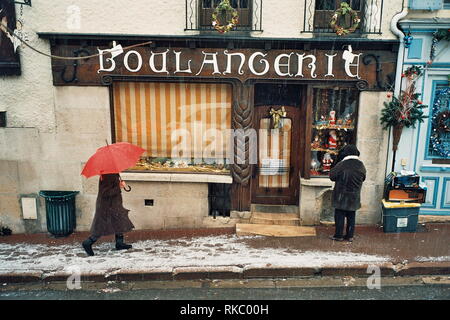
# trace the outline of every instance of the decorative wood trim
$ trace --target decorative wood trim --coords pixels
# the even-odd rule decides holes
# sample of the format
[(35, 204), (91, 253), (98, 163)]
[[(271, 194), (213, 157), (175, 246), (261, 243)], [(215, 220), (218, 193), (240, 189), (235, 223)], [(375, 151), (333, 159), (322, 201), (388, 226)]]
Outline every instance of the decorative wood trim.
[[(242, 143), (237, 143), (237, 139), (233, 137), (233, 163), (231, 167), (231, 172), (233, 179), (233, 184), (231, 189), (232, 199), (232, 210), (245, 211), (250, 210), (251, 198), (250, 180), (253, 168), (253, 166), (250, 162), (250, 141)], [(239, 83), (232, 86), (233, 88), (232, 129), (240, 129), (245, 131), (253, 127), (252, 123), (254, 110), (253, 102), (254, 86), (251, 84), (247, 84), (243, 85)], [(244, 154), (244, 159), (238, 157), (242, 154)]]
[[(241, 86), (239, 85), (233, 87), (233, 104), (232, 127), (233, 129), (247, 130), (252, 128), (253, 112), (254, 108), (251, 102), (253, 99), (251, 96), (254, 91), (252, 85), (245, 85)], [(249, 161), (250, 142), (238, 143), (236, 142), (232, 149), (235, 150), (232, 168), (232, 174), (235, 181), (240, 184), (247, 185), (249, 184), (249, 180), (251, 176), (251, 171), (252, 167)], [(238, 156), (244, 154), (245, 158), (243, 159)]]
[(312, 127), (313, 103), (313, 85), (308, 85), (306, 89), (306, 99), (305, 132), (305, 136), (304, 155), (305, 153), (304, 162), (304, 179), (310, 179), (310, 171), (309, 169), (311, 165), (311, 145)]

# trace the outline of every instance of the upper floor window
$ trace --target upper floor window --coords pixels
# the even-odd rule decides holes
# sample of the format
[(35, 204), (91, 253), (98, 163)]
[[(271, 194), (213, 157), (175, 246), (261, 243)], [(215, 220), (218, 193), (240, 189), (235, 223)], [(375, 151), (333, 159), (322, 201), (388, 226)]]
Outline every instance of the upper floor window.
[[(355, 11), (360, 21), (354, 33), (359, 34), (381, 34), (381, 27), (383, 8), (383, 0), (305, 0), (303, 22), (304, 22), (302, 32), (325, 33), (333, 33), (335, 32), (330, 25), (332, 18), (336, 11), (341, 7), (341, 3), (345, 2)], [(349, 29), (353, 25), (352, 16), (349, 14), (338, 18), (337, 24), (345, 29)], [(350, 37), (353, 33), (349, 33)]]
[[(341, 2), (347, 2), (353, 10), (355, 10), (361, 18), (361, 0), (345, 0), (347, 1), (339, 0), (316, 0), (316, 4), (314, 18), (314, 29), (330, 29), (330, 21), (335, 11), (340, 8)], [(350, 16), (340, 18), (339, 25), (343, 26), (347, 28), (351, 26)]]
[[(185, 31), (214, 30), (212, 18), (213, 13), (222, 0), (185, 0), (186, 16), (186, 24)], [(262, 4), (263, 0), (229, 0), (230, 5), (237, 10), (238, 16), (238, 22), (236, 26), (232, 31), (262, 31)], [(226, 24), (226, 22), (231, 20), (231, 13), (228, 13), (227, 16), (219, 16), (217, 17), (220, 23)]]
[[(252, 1), (248, 0), (230, 0), (231, 6), (237, 10), (239, 15), (239, 21), (236, 28), (251, 28), (252, 24), (252, 7)], [(200, 28), (211, 28), (212, 24), (212, 15), (216, 7), (220, 4), (221, 0), (200, 0)], [(227, 21), (232, 18), (227, 16), (228, 17), (219, 17), (225, 21)]]

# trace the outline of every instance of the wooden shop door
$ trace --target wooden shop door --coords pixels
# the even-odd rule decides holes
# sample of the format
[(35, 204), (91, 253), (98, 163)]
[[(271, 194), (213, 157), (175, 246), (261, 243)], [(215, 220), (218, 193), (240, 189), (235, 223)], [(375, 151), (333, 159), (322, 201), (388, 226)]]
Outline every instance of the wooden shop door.
[[(297, 106), (258, 106), (255, 109), (254, 127), (257, 131), (258, 138), (257, 163), (254, 167), (252, 178), (252, 203), (259, 204), (290, 205), (294, 205), (298, 204), (299, 192), (299, 173), (301, 160), (304, 156), (300, 146), (301, 118), (301, 108)], [(286, 113), (285, 117), (281, 118), (278, 127), (274, 128), (275, 121), (271, 115), (271, 110), (278, 111), (283, 109)]]

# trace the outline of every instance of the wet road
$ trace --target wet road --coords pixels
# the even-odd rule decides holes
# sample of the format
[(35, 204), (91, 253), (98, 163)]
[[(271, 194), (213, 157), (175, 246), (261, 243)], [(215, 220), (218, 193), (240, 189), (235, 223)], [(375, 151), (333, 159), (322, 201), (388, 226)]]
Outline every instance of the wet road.
[(416, 286), (391, 286), (383, 287), (379, 290), (375, 289), (370, 290), (364, 287), (343, 287), (309, 288), (248, 288), (230, 289), (222, 288), (218, 289), (212, 288), (191, 288), (131, 290), (111, 292), (88, 290), (28, 290), (6, 291), (0, 292), (0, 300), (81, 300), (85, 299), (106, 300), (184, 300), (254, 300), (360, 300), (450, 300), (450, 285), (426, 285)]

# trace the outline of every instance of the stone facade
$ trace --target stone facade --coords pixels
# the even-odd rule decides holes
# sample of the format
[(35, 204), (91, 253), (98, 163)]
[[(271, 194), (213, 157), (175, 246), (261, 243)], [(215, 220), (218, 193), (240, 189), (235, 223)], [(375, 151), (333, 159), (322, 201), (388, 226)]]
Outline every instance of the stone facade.
[[(7, 111), (7, 128), (0, 128), (0, 222), (12, 228), (14, 233), (33, 232), (44, 232), (46, 228), (44, 200), (38, 196), (39, 190), (75, 190), (81, 192), (77, 197), (77, 231), (88, 230), (94, 212), (98, 178), (86, 179), (79, 175), (84, 163), (97, 148), (105, 144), (105, 140), (111, 141), (110, 105), (108, 87), (53, 87), (50, 59), (37, 53), (26, 47), (20, 47), (22, 76), (0, 77), (0, 111)], [(183, 36), (196, 34), (196, 32), (185, 32), (185, 2), (177, 0), (154, 1), (138, 0), (124, 8), (123, 2), (99, 1), (80, 1), (75, 6), (71, 0), (33, 1), (33, 7), (24, 6), (24, 29), (28, 34), (29, 44), (46, 53), (50, 53), (50, 41), (38, 37), (37, 33), (52, 33)], [(152, 182), (130, 181), (133, 193), (124, 193), (124, 205), (130, 209), (131, 218), (138, 229), (150, 228), (154, 229), (203, 226), (216, 227), (231, 226), (241, 219), (237, 213), (230, 218), (208, 218), (207, 182)], [(374, 223), (379, 221), (378, 201), (381, 190), (386, 151), (386, 135), (378, 125), (378, 117), (385, 93), (361, 93), (359, 121), (358, 144), (369, 173), (363, 192), (367, 198), (358, 217), (358, 223)], [(283, 1), (283, 7), (278, 0), (266, 0), (263, 9), (264, 31), (251, 33), (252, 37), (283, 38), (310, 38), (313, 34), (301, 33), (304, 5), (303, 1), (289, 0)], [(320, 219), (323, 191), (303, 185), (300, 214), (304, 224), (316, 224)], [(385, 1), (382, 33), (368, 36), (377, 39), (396, 39), (389, 29), (389, 22), (394, 14), (401, 9), (401, 1)], [(20, 199), (24, 195), (39, 198), (38, 220), (23, 220)], [(154, 206), (144, 206), (143, 199), (154, 199)]]

